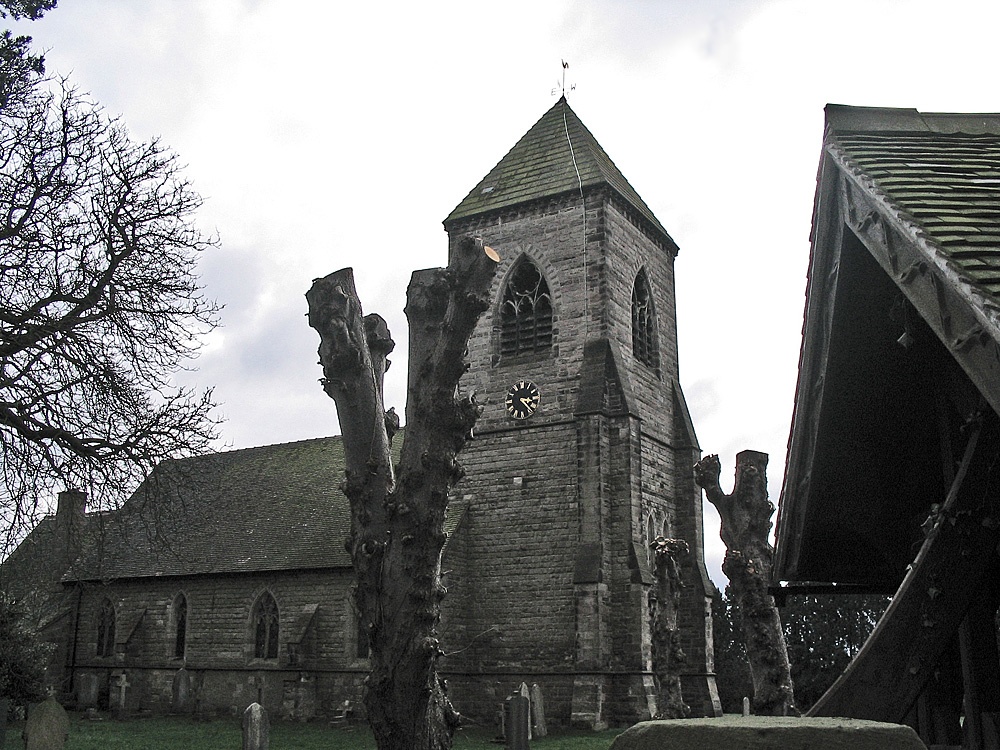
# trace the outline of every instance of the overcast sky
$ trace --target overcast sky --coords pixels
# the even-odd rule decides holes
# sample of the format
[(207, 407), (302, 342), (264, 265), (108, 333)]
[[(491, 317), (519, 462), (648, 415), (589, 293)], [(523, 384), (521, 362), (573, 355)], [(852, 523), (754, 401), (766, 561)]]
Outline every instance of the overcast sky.
[[(199, 222), (221, 236), (222, 248), (205, 257), (201, 269), (208, 294), (224, 304), (223, 327), (210, 338), (186, 383), (214, 387), (225, 419), (219, 448), (255, 446), (339, 433), (334, 407), (318, 386), (317, 335), (306, 325), (304, 295), (313, 278), (353, 265), (365, 311), (383, 314), (398, 344), (387, 382), (387, 403), (402, 411), (405, 385), (405, 290), (411, 270), (445, 264), (447, 244), (441, 221), (556, 99), (566, 59), (568, 101), (680, 246), (676, 267), (681, 379), (703, 451), (722, 455), (724, 488), (731, 486), (735, 454), (746, 447), (770, 453), (769, 484), (775, 504), (780, 490), (799, 352), (812, 203), (826, 103), (904, 107), (930, 111), (999, 111), (996, 42), (1000, 3), (897, 0), (538, 0), (502, 2), (332, 2), (253, 0), (63, 0), (42, 21), (14, 25), (47, 51), (47, 64), (125, 120), (137, 139), (159, 138), (179, 153), (196, 188), (206, 200)], [(710, 573), (722, 585), (717, 518), (708, 505), (706, 523)]]

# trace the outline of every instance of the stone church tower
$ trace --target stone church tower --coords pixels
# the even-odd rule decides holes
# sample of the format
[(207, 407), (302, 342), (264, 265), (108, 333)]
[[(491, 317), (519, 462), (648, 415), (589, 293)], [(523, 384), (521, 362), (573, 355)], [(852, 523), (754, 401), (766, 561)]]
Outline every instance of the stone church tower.
[(651, 671), (648, 604), (650, 587), (649, 540), (659, 534), (685, 539), (693, 550), (686, 563), (682, 621), (687, 664), (682, 688), (694, 715), (720, 715), (712, 664), (710, 583), (704, 566), (701, 500), (691, 469), (701, 454), (678, 379), (674, 282), (677, 245), (562, 97), (521, 139), (444, 221), (451, 248), (464, 235), (480, 236), (503, 257), (494, 284), (494, 305), (482, 318), (469, 344), (470, 369), (461, 386), (486, 407), (462, 459), (468, 475), (455, 491), (464, 512), (445, 559), (450, 596), (445, 600), (445, 638), (459, 651), (442, 662), (459, 711), (486, 719), (520, 681), (541, 685), (550, 718), (592, 728), (635, 721), (655, 713), (655, 689)]

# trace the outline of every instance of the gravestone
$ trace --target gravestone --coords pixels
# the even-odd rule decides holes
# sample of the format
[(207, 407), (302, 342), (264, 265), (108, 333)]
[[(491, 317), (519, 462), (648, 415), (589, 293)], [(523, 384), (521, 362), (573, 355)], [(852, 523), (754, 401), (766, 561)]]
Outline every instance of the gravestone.
[(532, 736), (536, 738), (541, 738), (547, 736), (547, 727), (544, 708), (544, 703), (541, 690), (537, 683), (533, 683), (530, 689), (530, 706), (532, 730)]
[(172, 712), (182, 714), (190, 713), (193, 707), (192, 694), (192, 687), (191, 674), (183, 667), (175, 673), (172, 682), (172, 695), (171, 708)]
[(89, 708), (98, 706), (99, 696), (99, 683), (97, 675), (92, 673), (82, 673), (78, 675), (76, 683), (76, 696), (78, 708)]
[(112, 713), (117, 718), (124, 718), (127, 713), (127, 690), (132, 686), (128, 680), (126, 675), (123, 671), (116, 676), (112, 685)]
[(532, 740), (533, 738), (531, 715), (531, 701), (530, 690), (525, 682), (522, 682), (519, 687), (517, 692), (528, 701), (528, 741)]
[(67, 713), (54, 697), (51, 696), (44, 701), (31, 707), (22, 735), (26, 750), (63, 750), (69, 731), (69, 719)]
[(507, 750), (527, 750), (530, 746), (529, 738), (530, 718), (530, 701), (517, 690), (505, 700), (505, 737)]
[(242, 726), (242, 750), (268, 750), (269, 744), (269, 719), (267, 711), (259, 704), (255, 702), (248, 706), (243, 715)]

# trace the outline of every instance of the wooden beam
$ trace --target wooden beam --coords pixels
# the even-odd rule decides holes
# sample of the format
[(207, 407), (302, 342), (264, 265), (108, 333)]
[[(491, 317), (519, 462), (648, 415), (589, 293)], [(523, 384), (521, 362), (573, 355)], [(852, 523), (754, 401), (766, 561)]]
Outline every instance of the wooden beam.
[(980, 587), (984, 571), (991, 567), (1000, 536), (1000, 520), (997, 516), (996, 500), (1000, 495), (1000, 433), (995, 415), (990, 409), (982, 420), (967, 425), (968, 440), (963, 458), (945, 502), (930, 515), (931, 529), (891, 604), (866, 643), (844, 673), (808, 713), (814, 716), (836, 716), (894, 722), (903, 721), (924, 689), (943, 653), (957, 640), (959, 627)]

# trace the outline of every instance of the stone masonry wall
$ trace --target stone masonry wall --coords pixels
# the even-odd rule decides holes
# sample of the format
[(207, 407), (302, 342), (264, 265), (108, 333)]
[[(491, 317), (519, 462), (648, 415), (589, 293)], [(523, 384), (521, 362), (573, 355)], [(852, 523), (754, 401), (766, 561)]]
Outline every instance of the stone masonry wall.
[[(650, 683), (647, 608), (648, 579), (642, 580), (635, 555), (646, 555), (648, 521), (654, 519), (656, 531), (687, 535), (700, 530), (700, 499), (687, 491), (688, 451), (675, 443), (674, 389), (678, 378), (672, 249), (652, 238), (608, 190), (587, 193), (584, 209), (577, 194), (449, 226), (452, 243), (467, 234), (482, 237), (502, 258), (493, 290), (494, 307), (485, 313), (469, 345), (470, 371), (462, 383), (485, 407), (476, 435), (461, 459), (469, 473), (457, 491), (472, 500), (468, 516), (470, 578), (465, 638), (487, 632), (466, 650), (455, 681), (468, 684), (462, 692), (482, 716), (491, 715), (505, 694), (504, 678), (559, 680), (564, 700), (546, 701), (555, 722), (568, 722), (574, 693), (570, 682), (549, 672), (595, 669), (608, 676), (591, 685), (609, 701), (606, 709), (596, 709), (595, 720), (627, 721), (642, 713)], [(499, 305), (511, 268), (524, 255), (546, 276), (553, 302), (553, 345), (550, 351), (511, 358), (498, 355)], [(582, 421), (577, 413), (585, 344), (604, 336), (615, 342), (634, 401), (635, 416), (622, 422), (602, 418), (598, 443), (578, 444)], [(660, 354), (660, 368), (651, 368), (631, 356), (631, 292), (639, 270), (644, 270), (653, 292)], [(503, 412), (506, 388), (521, 378), (533, 381), (542, 393), (537, 413), (523, 424), (510, 421)], [(604, 579), (595, 592), (572, 583), (579, 547), (590, 542), (598, 543)], [(689, 612), (700, 611), (701, 622), (693, 622), (689, 646), (705, 660), (704, 590), (696, 585), (690, 593)], [(688, 540), (698, 555), (702, 540)]]
[[(289, 714), (289, 695), (307, 694), (296, 703), (315, 713), (328, 715), (346, 699), (360, 708), (361, 684), (368, 661), (356, 657), (356, 623), (348, 595), (352, 575), (350, 570), (323, 571), (165, 579), (142, 579), (83, 587), (80, 603), (77, 648), (73, 668), (74, 693), (81, 707), (95, 704), (108, 707), (110, 680), (124, 671), (131, 686), (126, 695), (130, 711), (170, 712), (173, 680), (183, 666), (190, 675), (195, 700), (191, 707), (205, 713), (236, 713), (262, 697), (266, 709), (278, 716)], [(273, 594), (279, 610), (279, 655), (277, 659), (253, 659), (252, 606), (263, 591)], [(96, 652), (98, 620), (101, 604), (107, 596), (115, 606), (117, 643), (113, 657), (98, 657)], [(176, 628), (172, 613), (174, 601), (182, 592), (187, 600), (187, 630), (185, 658), (174, 658)], [(287, 642), (306, 608), (318, 605), (297, 664), (290, 659)]]

